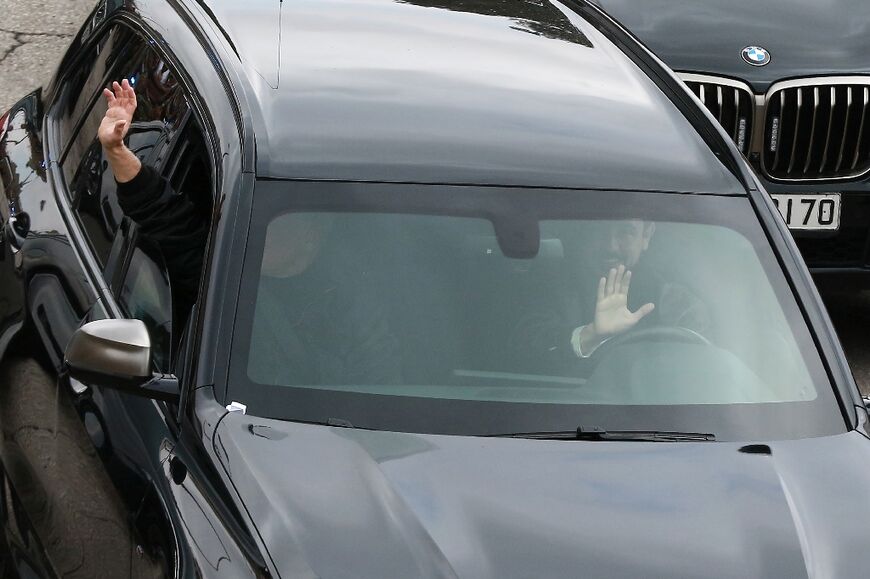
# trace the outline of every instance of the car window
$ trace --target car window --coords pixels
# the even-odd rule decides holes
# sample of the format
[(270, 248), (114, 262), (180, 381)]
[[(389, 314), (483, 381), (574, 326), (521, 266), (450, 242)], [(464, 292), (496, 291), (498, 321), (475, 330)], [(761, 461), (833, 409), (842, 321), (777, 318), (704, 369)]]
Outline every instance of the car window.
[(395, 195), (367, 193), (355, 186), (342, 197), (336, 184), (308, 197), (301, 194), (308, 186), (264, 182), (258, 185), (232, 361), (232, 398), (248, 405), (248, 411), (312, 421), (340, 418), (360, 427), (475, 434), (573, 429), (582, 424), (622, 429), (710, 432), (724, 438), (763, 434), (782, 436), (824, 430), (824, 419), (801, 423), (813, 411), (838, 421), (837, 406), (815, 344), (748, 199), (659, 194), (480, 191), (458, 188), (396, 187)]
[[(132, 36), (128, 42), (129, 58), (119, 60), (100, 87), (107, 86), (113, 80), (127, 77), (136, 88), (138, 106), (127, 137), (127, 145), (144, 164), (161, 169), (189, 110), (183, 91), (167, 62), (147, 43), (139, 36)], [(117, 186), (97, 137), (97, 129), (106, 109), (105, 99), (98, 97), (93, 103), (72, 144), (63, 165), (76, 213), (101, 264), (105, 265), (109, 255), (114, 235), (123, 216), (116, 195)]]
[(172, 190), (185, 194), (194, 206), (199, 216), (206, 222), (210, 220), (213, 201), (213, 193), (211, 177), (211, 168), (207, 148), (199, 124), (191, 114), (183, 129), (182, 134), (167, 160), (166, 174)]
[(161, 371), (169, 371), (172, 337), (172, 327), (173, 313), (170, 281), (162, 257), (157, 250), (145, 244), (141, 244), (134, 248), (125, 274), (118, 291), (118, 301), (128, 317), (142, 320), (147, 327), (151, 340), (152, 358), (157, 369)]
[[(69, 166), (77, 167), (90, 143), (86, 140), (70, 141), (76, 130), (76, 125), (83, 120), (85, 113), (90, 110), (107, 82), (109, 73), (119, 62), (129, 59), (137, 44), (134, 40), (132, 31), (122, 25), (116, 25), (104, 31), (98, 39), (85, 50), (85, 54), (79, 59), (70, 74), (65, 78), (59, 99), (62, 104), (57, 114), (57, 124), (61, 143), (64, 148), (71, 147), (62, 158), (70, 158)], [(67, 174), (68, 181), (75, 175)]]

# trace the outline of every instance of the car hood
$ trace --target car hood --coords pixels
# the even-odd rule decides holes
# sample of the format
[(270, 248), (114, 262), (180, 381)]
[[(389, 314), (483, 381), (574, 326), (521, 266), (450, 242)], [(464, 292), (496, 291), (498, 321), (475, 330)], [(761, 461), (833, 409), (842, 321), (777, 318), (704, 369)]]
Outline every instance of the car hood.
[[(643, 9), (638, 9), (638, 0), (593, 0), (628, 28), (672, 68), (679, 71), (703, 72), (740, 78), (750, 82), (757, 92), (764, 92), (773, 81), (788, 77), (818, 75), (870, 73), (870, 5), (864, 0), (766, 0), (762, 2), (751, 0), (699, 0), (695, 1), (643, 0)], [(741, 52), (745, 46), (762, 46), (771, 53), (771, 63), (763, 67), (753, 67), (742, 61)]]
[(550, 441), (388, 433), (281, 422), (232, 413), (222, 420), (215, 437), (215, 449), (254, 522), (274, 564), (282, 577), (357, 578), (468, 578), (665, 577), (669, 578), (852, 577), (863, 576), (867, 521), (870, 514), (870, 441), (855, 432), (831, 437), (746, 446), (735, 443), (666, 443)]

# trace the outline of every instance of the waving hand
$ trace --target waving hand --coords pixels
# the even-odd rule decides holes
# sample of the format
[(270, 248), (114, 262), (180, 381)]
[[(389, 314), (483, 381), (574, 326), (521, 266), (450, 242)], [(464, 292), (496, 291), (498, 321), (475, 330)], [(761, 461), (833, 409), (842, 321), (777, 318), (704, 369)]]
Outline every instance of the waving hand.
[(107, 149), (115, 148), (121, 146), (129, 128), (137, 105), (135, 92), (126, 78), (119, 84), (116, 80), (112, 85), (112, 90), (104, 89), (103, 94), (106, 99), (108, 107), (107, 111), (101, 122), (98, 132), (99, 139), (102, 145)]

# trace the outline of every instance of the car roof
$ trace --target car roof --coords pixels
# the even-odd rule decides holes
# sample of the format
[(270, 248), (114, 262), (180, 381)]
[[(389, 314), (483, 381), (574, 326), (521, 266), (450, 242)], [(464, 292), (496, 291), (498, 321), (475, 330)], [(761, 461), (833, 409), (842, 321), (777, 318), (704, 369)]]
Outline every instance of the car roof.
[(513, 0), (262, 0), (203, 0), (239, 53), (257, 143), (257, 173), (259, 177), (680, 191), (738, 194), (746, 192), (736, 177), (721, 163), (691, 124), (655, 83), (597, 28), (559, 2)]

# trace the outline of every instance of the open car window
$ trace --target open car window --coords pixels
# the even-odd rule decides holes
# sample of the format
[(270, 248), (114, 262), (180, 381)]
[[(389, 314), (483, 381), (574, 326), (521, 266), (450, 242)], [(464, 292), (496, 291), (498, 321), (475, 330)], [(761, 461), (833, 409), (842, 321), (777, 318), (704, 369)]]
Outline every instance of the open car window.
[(61, 162), (76, 215), (84, 229), (95, 255), (102, 265), (106, 266), (116, 230), (124, 216), (117, 199), (117, 185), (96, 134), (107, 107), (101, 90), (115, 81), (127, 78), (136, 90), (137, 106), (125, 143), (143, 164), (162, 170), (190, 113), (186, 98), (173, 70), (146, 39), (120, 25), (112, 30), (96, 64), (85, 84), (88, 93), (70, 101), (70, 117), (83, 116)]
[[(604, 423), (608, 428), (711, 432), (726, 438), (766, 433), (781, 436), (819, 434), (842, 424), (827, 376), (804, 320), (747, 199), (658, 194), (505, 191), (398, 186), (364, 194), (352, 188), (307, 195), (304, 186), (271, 183), (258, 190), (232, 362), (233, 397), (246, 403), (250, 412), (317, 422), (339, 419), (367, 428), (469, 433), (543, 431)], [(595, 325), (600, 280), (621, 267), (632, 272), (626, 289), (623, 319), (647, 312), (628, 327), (597, 340), (584, 352), (575, 339), (585, 326)]]

